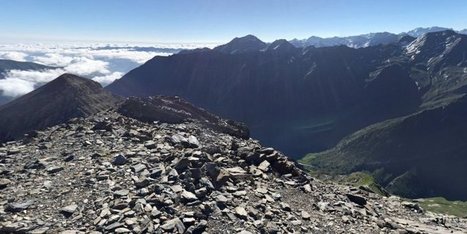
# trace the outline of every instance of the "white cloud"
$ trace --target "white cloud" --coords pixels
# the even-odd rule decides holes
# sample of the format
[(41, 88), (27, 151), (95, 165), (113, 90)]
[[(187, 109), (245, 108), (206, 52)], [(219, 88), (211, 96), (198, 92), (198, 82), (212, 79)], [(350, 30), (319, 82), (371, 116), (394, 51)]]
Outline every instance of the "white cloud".
[(3, 91), (2, 95), (12, 97), (16, 97), (25, 94), (65, 73), (70, 73), (90, 78), (100, 83), (104, 86), (109, 84), (120, 77), (125, 73), (119, 72), (115, 72), (111, 73), (107, 68), (108, 63), (103, 61), (87, 59), (88, 58), (78, 58), (73, 60), (71, 64), (63, 68), (33, 71), (34, 70), (11, 70), (5, 73), (4, 75), (6, 79), (0, 80), (0, 91)]
[(93, 80), (100, 83), (101, 85), (105, 86), (111, 83), (115, 80), (120, 78), (125, 74), (121, 72), (115, 72), (110, 74), (102, 76), (96, 76), (91, 79)]
[(5, 79), (0, 79), (0, 91), (3, 96), (13, 97), (17, 97), (25, 94), (32, 91), (39, 86), (44, 84), (56, 78), (66, 71), (62, 69), (51, 69), (53, 70), (31, 71), (11, 70), (5, 74)]
[[(34, 44), (6, 44), (0, 45), (0, 58), (21, 61), (26, 61), (38, 63), (58, 68), (54, 69), (37, 71), (27, 71), (13, 70), (9, 71), (4, 74), (5, 79), (0, 80), (0, 95), (12, 97), (16, 97), (24, 94), (54, 79), (64, 73), (70, 73), (86, 77), (96, 81), (105, 86), (117, 79), (121, 78), (125, 73), (144, 63), (155, 56), (167, 56), (171, 55), (167, 49), (177, 48), (190, 49), (207, 46), (198, 44), (162, 44), (158, 45), (98, 44), (68, 43), (58, 44), (45, 44), (38, 43)], [(141, 47), (149, 48), (143, 51)], [(214, 45), (206, 45), (210, 48)]]
[(107, 67), (108, 67), (109, 63), (104, 61), (99, 60), (95, 60), (82, 57), (83, 58), (77, 58), (73, 59), (69, 65), (65, 67), (65, 70), (70, 73), (81, 75), (85, 75), (85, 76), (98, 73), (101, 74), (109, 74), (110, 72)]
[(67, 65), (70, 64), (73, 59), (72, 57), (61, 55), (63, 54), (53, 53), (46, 53), (45, 55), (41, 56), (33, 56), (32, 58), (32, 62), (40, 63), (45, 65), (62, 67)]
[(5, 59), (19, 61), (26, 61), (26, 59), (24, 59), (28, 56), (27, 54), (22, 52), (11, 51), (9, 52), (0, 52), (0, 58)]
[(61, 69), (52, 69), (48, 70), (39, 70), (35, 71), (31, 70), (14, 70), (8, 71), (5, 75), (6, 79), (10, 78), (11, 79), (18, 79), (30, 82), (37, 84), (40, 84), (48, 82), (66, 72), (65, 70)]
[(11, 97), (15, 97), (30, 92), (34, 90), (34, 82), (32, 82), (25, 80), (14, 78), (7, 78), (5, 79), (1, 79), (0, 82), (0, 92), (5, 96)]
[(90, 55), (91, 54), (95, 57), (99, 57), (113, 59), (126, 59), (131, 60), (139, 64), (142, 64), (155, 56), (168, 56), (172, 53), (157, 52), (135, 51), (120, 49), (113, 49), (111, 50), (98, 50), (90, 51)]

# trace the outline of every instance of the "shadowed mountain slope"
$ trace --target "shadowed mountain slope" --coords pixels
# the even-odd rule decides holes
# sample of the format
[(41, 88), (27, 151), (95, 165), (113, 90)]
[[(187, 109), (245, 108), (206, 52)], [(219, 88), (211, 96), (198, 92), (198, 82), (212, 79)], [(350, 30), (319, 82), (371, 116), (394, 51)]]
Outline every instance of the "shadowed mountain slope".
[[(332, 146), (344, 136), (369, 124), (415, 111), (418, 107), (421, 95), (410, 75), (403, 48), (393, 45), (354, 49), (342, 46), (338, 47), (316, 48), (311, 47), (304, 49), (296, 48), (285, 40), (279, 40), (262, 49), (257, 46), (255, 51), (250, 50), (251, 36), (238, 38), (224, 46), (211, 50), (198, 50), (166, 57), (155, 57), (140, 67), (133, 70), (105, 88), (119, 95), (131, 96), (178, 95), (197, 105), (223, 117), (244, 122), (249, 126), (253, 137), (260, 139), (263, 143), (277, 147), (290, 155), (299, 156), (311, 151), (319, 151)], [(249, 50), (243, 53), (233, 53), (218, 48), (235, 48), (235, 52)], [(374, 101), (379, 100), (389, 105), (390, 109)], [(390, 91), (399, 89), (408, 91), (400, 94)], [(406, 100), (400, 106), (400, 99)], [(255, 39), (253, 44), (260, 45)]]
[(120, 99), (101, 88), (99, 83), (88, 79), (69, 74), (65, 74), (41, 87), (31, 92), (0, 107), (0, 141), (10, 140), (21, 136), (29, 131), (41, 129), (58, 124), (63, 123), (72, 118), (79, 117), (85, 117), (107, 109), (114, 107)]

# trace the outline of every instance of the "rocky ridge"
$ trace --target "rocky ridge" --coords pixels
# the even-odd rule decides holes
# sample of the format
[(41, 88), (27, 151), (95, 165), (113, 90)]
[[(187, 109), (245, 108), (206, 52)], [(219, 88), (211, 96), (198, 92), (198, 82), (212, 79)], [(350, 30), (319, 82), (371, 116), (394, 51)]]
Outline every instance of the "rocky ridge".
[(86, 117), (104, 110), (114, 109), (122, 99), (102, 89), (102, 86), (98, 83), (89, 79), (70, 74), (64, 74), (43, 86), (0, 107), (0, 142), (16, 139), (35, 130), (39, 130), (48, 127), (63, 123), (72, 118), (79, 117)]
[(170, 123), (174, 124), (181, 123), (188, 121), (197, 123), (211, 129), (241, 138), (245, 139), (249, 139), (249, 129), (245, 124), (231, 120), (225, 120), (201, 108), (196, 107), (185, 100), (177, 96), (173, 97), (169, 96), (153, 96), (144, 98), (136, 97), (128, 97), (118, 108), (118, 112), (125, 116), (137, 119), (141, 121), (150, 123), (157, 122)]
[(264, 148), (256, 140), (239, 138), (214, 131), (195, 122), (173, 123), (145, 123), (119, 114), (113, 111), (106, 111), (84, 118), (75, 118), (66, 123), (38, 132), (36, 136), (26, 140), (6, 143), (0, 147), (0, 232), (5, 233), (200, 233), (426, 233), (461, 233), (467, 230), (466, 220), (452, 217), (444, 217), (424, 212), (417, 204), (406, 202), (396, 197), (382, 197), (359, 188), (323, 182), (312, 178), (281, 153), (271, 148)]

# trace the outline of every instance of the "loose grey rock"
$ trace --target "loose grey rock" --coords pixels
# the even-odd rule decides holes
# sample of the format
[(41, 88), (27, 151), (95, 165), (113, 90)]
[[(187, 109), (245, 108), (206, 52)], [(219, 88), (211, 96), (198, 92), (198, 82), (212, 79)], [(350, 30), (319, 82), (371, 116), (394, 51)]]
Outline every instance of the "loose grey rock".
[(195, 136), (189, 136), (187, 140), (188, 144), (189, 142), (190, 147), (197, 148), (201, 145), (200, 144), (198, 140)]
[(126, 228), (120, 227), (121, 228), (117, 228), (113, 231), (116, 233), (129, 233), (132, 231)]
[(291, 211), (291, 209), (290, 205), (284, 202), (281, 202), (280, 205), (282, 210), (287, 211)]
[(345, 223), (349, 223), (350, 221), (349, 217), (347, 216), (343, 216), (342, 218), (342, 222)]
[(365, 198), (364, 197), (352, 194), (346, 194), (347, 198), (351, 201), (361, 206), (367, 205), (366, 204), (367, 202)]
[(133, 166), (132, 167), (133, 172), (138, 173), (144, 170), (145, 168), (146, 170), (146, 165), (142, 164), (138, 164)]
[(178, 193), (184, 191), (183, 187), (181, 185), (175, 184), (177, 185), (174, 185), (170, 187), (173, 192)]
[(198, 199), (195, 194), (192, 193), (188, 191), (183, 191), (181, 194), (181, 198), (186, 201), (189, 202), (198, 200)]
[(305, 211), (301, 211), (301, 217), (306, 220), (309, 220), (311, 217), (309, 213)]
[(123, 165), (127, 163), (128, 161), (126, 157), (120, 154), (116, 155), (113, 159), (112, 164), (115, 165)]
[(308, 193), (311, 193), (312, 191), (311, 185), (309, 184), (307, 184), (303, 186), (303, 190)]
[(172, 135), (170, 139), (173, 144), (181, 144), (182, 142), (186, 142), (187, 140), (187, 139), (180, 135), (176, 134), (175, 134), (173, 135)]
[(53, 174), (59, 172), (63, 170), (63, 167), (59, 166), (50, 166), (52, 167), (48, 167), (46, 170), (48, 173)]
[(119, 222), (115, 222), (105, 227), (105, 230), (110, 231), (114, 230), (120, 227), (124, 226), (124, 224)]
[[(244, 231), (254, 233), (375, 233), (398, 232), (427, 233), (463, 233), (467, 228), (467, 220), (460, 218), (420, 212), (416, 203), (410, 204), (395, 196), (384, 197), (344, 185), (314, 179), (283, 154), (271, 148), (264, 148), (256, 140), (239, 138), (207, 128), (193, 120), (168, 124), (159, 122), (141, 122), (110, 110), (87, 118), (77, 118), (66, 124), (45, 129), (26, 141), (11, 142), (0, 146), (0, 185), (4, 184), (0, 197), (0, 233), (59, 233), (65, 230), (75, 233), (236, 233)], [(59, 175), (47, 172), (46, 167), (63, 167)], [(111, 131), (94, 127), (103, 121), (112, 127)], [(7, 155), (9, 149), (21, 151), (15, 154)], [(75, 155), (70, 162), (63, 159), (68, 155)], [(194, 136), (198, 142), (188, 139)]]
[(179, 233), (184, 233), (185, 231), (185, 227), (182, 221), (178, 218), (174, 218), (164, 223), (161, 227), (163, 230), (168, 231), (176, 231)]
[(268, 171), (269, 169), (270, 163), (268, 161), (264, 160), (263, 163), (262, 161), (258, 167), (258, 169), (259, 169), (264, 172)]
[(25, 169), (45, 169), (45, 164), (37, 159), (34, 159), (30, 161), (25, 163), (24, 168)]
[(10, 212), (20, 212), (29, 208), (33, 203), (33, 201), (31, 200), (27, 201), (18, 203), (16, 202), (12, 203), (8, 203), (5, 208), (5, 211)]
[(118, 190), (113, 193), (114, 195), (122, 197), (120, 196), (126, 196), (128, 195), (130, 191), (126, 189), (120, 189), (122, 190)]
[(78, 206), (74, 204), (72, 205), (71, 205), (64, 207), (60, 209), (60, 212), (67, 217), (71, 216), (76, 211), (78, 207)]
[(423, 207), (422, 209), (418, 203), (409, 202), (405, 201), (401, 203), (403, 206), (409, 209), (413, 210), (417, 212), (422, 213), (424, 212)]
[(5, 178), (1, 178), (0, 181), (0, 189), (4, 189), (5, 188), (10, 184), (11, 184), (11, 181), (10, 180)]
[(148, 141), (144, 144), (145, 147), (149, 149), (153, 149), (157, 148), (157, 146), (156, 142), (155, 142), (152, 140)]
[(248, 216), (248, 214), (244, 207), (239, 206), (235, 208), (235, 211), (236, 215), (243, 219), (246, 219)]
[(245, 230), (241, 230), (243, 231), (238, 232), (238, 234), (253, 234), (250, 232)]

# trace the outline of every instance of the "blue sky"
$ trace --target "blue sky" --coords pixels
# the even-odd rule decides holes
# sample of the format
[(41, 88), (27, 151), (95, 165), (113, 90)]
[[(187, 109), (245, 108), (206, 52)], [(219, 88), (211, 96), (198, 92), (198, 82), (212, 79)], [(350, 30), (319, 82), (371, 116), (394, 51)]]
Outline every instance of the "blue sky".
[(15, 0), (1, 2), (0, 11), (0, 39), (57, 39), (103, 41), (178, 42), (225, 42), (236, 36), (253, 34), (266, 41), (282, 38), (304, 38), (314, 35), (326, 37), (352, 35), (378, 31), (401, 32), (417, 27), (440, 26), (458, 29), (467, 28), (467, 0), (389, 0), (385, 1), (373, 0), (163, 0)]

